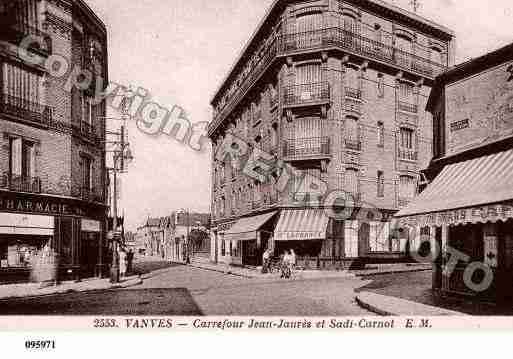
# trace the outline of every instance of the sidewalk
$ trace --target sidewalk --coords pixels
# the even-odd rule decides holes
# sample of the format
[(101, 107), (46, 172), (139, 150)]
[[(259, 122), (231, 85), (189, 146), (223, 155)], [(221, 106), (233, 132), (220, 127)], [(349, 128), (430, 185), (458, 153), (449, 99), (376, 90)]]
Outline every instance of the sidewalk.
[(356, 297), (356, 302), (362, 307), (380, 315), (389, 316), (461, 316), (468, 315), (463, 313), (423, 304), (403, 299), (378, 294), (369, 292), (359, 292)]
[(56, 286), (52, 286), (44, 288), (39, 288), (39, 283), (26, 283), (16, 284), (0, 285), (0, 301), (8, 299), (29, 297), (33, 297), (74, 292), (81, 292), (95, 290), (105, 290), (110, 289), (125, 288), (141, 284), (143, 280), (138, 276), (132, 276), (122, 279), (121, 283), (112, 284), (109, 279), (86, 279), (80, 282), (68, 281), (60, 284)]
[[(385, 265), (369, 265), (367, 269), (358, 270), (336, 271), (308, 270), (298, 270), (295, 275), (297, 279), (337, 278), (358, 277), (363, 277), (396, 273), (414, 272), (431, 270), (431, 264), (389, 264)], [(259, 268), (236, 267), (225, 264), (220, 264), (193, 262), (189, 266), (200, 269), (214, 271), (230, 275), (234, 275), (247, 278), (266, 279), (279, 278), (279, 273), (266, 274), (262, 274)]]

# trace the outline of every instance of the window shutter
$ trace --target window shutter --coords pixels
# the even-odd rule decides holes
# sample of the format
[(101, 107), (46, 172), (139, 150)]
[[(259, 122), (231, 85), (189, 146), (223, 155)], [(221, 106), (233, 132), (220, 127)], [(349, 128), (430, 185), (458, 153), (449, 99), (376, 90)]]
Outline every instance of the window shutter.
[(17, 176), (21, 176), (22, 172), (22, 139), (20, 138), (14, 138), (16, 139), (12, 139), (11, 156), (11, 170), (13, 175)]
[(32, 178), (36, 177), (36, 153), (35, 144), (32, 145), (28, 147), (28, 153), (29, 159), (28, 157), (29, 167), (28, 175), (31, 179)]

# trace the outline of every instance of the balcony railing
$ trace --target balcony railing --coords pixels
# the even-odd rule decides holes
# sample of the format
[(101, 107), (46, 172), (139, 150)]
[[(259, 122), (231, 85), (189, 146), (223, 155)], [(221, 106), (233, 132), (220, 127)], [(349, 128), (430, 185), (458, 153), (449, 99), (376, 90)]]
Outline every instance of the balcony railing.
[(329, 101), (330, 97), (329, 84), (326, 82), (315, 83), (298, 85), (291, 86), (286, 88), (284, 92), (284, 105), (300, 105), (307, 104), (324, 101)]
[(398, 151), (398, 158), (401, 160), (413, 161), (417, 161), (418, 159), (418, 152), (412, 149), (410, 149), (400, 148)]
[(0, 189), (5, 189), (10, 191), (32, 193), (41, 193), (41, 179), (38, 177), (30, 177), (18, 175), (14, 175), (5, 173), (0, 176)]
[(215, 118), (210, 127), (215, 129), (220, 123), (234, 108), (252, 85), (254, 81), (262, 75), (264, 69), (278, 56), (285, 56), (298, 51), (312, 50), (329, 47), (337, 47), (354, 53), (399, 67), (407, 71), (412, 71), (428, 77), (433, 78), (446, 70), (446, 66), (417, 55), (406, 52), (389, 45), (340, 28), (334, 28), (321, 29), (307, 32), (282, 35), (272, 40), (265, 50), (253, 59), (254, 64), (251, 69), (241, 81), (241, 85), (234, 90), (231, 95), (226, 98), (223, 106), (218, 110)]
[(0, 39), (7, 41), (15, 45), (20, 45), (26, 36), (30, 36), (37, 41), (30, 44), (30, 49), (41, 54), (41, 55), (48, 56), (52, 50), (52, 44), (50, 36), (44, 32), (33, 26), (17, 22), (18, 23), (11, 22), (4, 27), (0, 33)]
[(361, 100), (362, 96), (362, 92), (361, 90), (348, 87), (345, 87), (345, 95), (346, 97), (354, 99)]
[(345, 139), (345, 148), (351, 150), (357, 151), (361, 151), (362, 149), (362, 144), (361, 140), (355, 139)]
[(0, 94), (0, 113), (6, 115), (12, 116), (31, 123), (47, 126), (52, 119), (52, 110), (50, 107), (14, 96), (4, 94)]
[(413, 104), (401, 101), (398, 101), (397, 106), (398, 110), (406, 112), (418, 114), (418, 105)]
[(327, 156), (331, 155), (330, 141), (330, 137), (315, 137), (311, 138), (297, 139), (288, 140), (284, 141), (283, 148), (283, 157), (290, 159), (301, 159), (306, 157), (319, 156)]

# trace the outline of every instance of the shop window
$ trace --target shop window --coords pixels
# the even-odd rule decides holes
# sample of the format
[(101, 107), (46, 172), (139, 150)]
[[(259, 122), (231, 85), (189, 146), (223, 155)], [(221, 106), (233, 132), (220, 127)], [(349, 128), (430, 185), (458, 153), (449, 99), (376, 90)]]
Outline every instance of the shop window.
[(70, 265), (74, 264), (73, 261), (73, 227), (72, 218), (62, 218), (60, 222), (60, 234), (61, 238), (60, 249), (60, 264), (66, 264)]
[(389, 222), (381, 222), (375, 221), (377, 222), (370, 222), (369, 247), (371, 252), (390, 252), (389, 233)]
[(229, 241), (229, 256), (233, 256), (233, 242), (231, 241)]

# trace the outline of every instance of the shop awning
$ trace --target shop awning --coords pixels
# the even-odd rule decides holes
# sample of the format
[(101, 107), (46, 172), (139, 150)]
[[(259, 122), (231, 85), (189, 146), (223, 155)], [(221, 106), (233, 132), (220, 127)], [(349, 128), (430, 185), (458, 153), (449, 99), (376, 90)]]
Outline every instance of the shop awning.
[(329, 218), (323, 209), (315, 209), (290, 210), (286, 210), (282, 212), (274, 233), (274, 239), (277, 241), (289, 241), (312, 240), (322, 240), (326, 238), (326, 234)]
[(224, 232), (224, 239), (231, 240), (256, 240), (257, 236), (257, 231), (264, 225), (273, 217), (275, 216), (277, 212), (273, 212), (269, 213), (256, 216), (243, 218), (239, 219), (230, 229)]
[(430, 185), (408, 206), (396, 214), (401, 223), (413, 225), (434, 225), (494, 222), (513, 218), (513, 150), (503, 152), (446, 166)]

